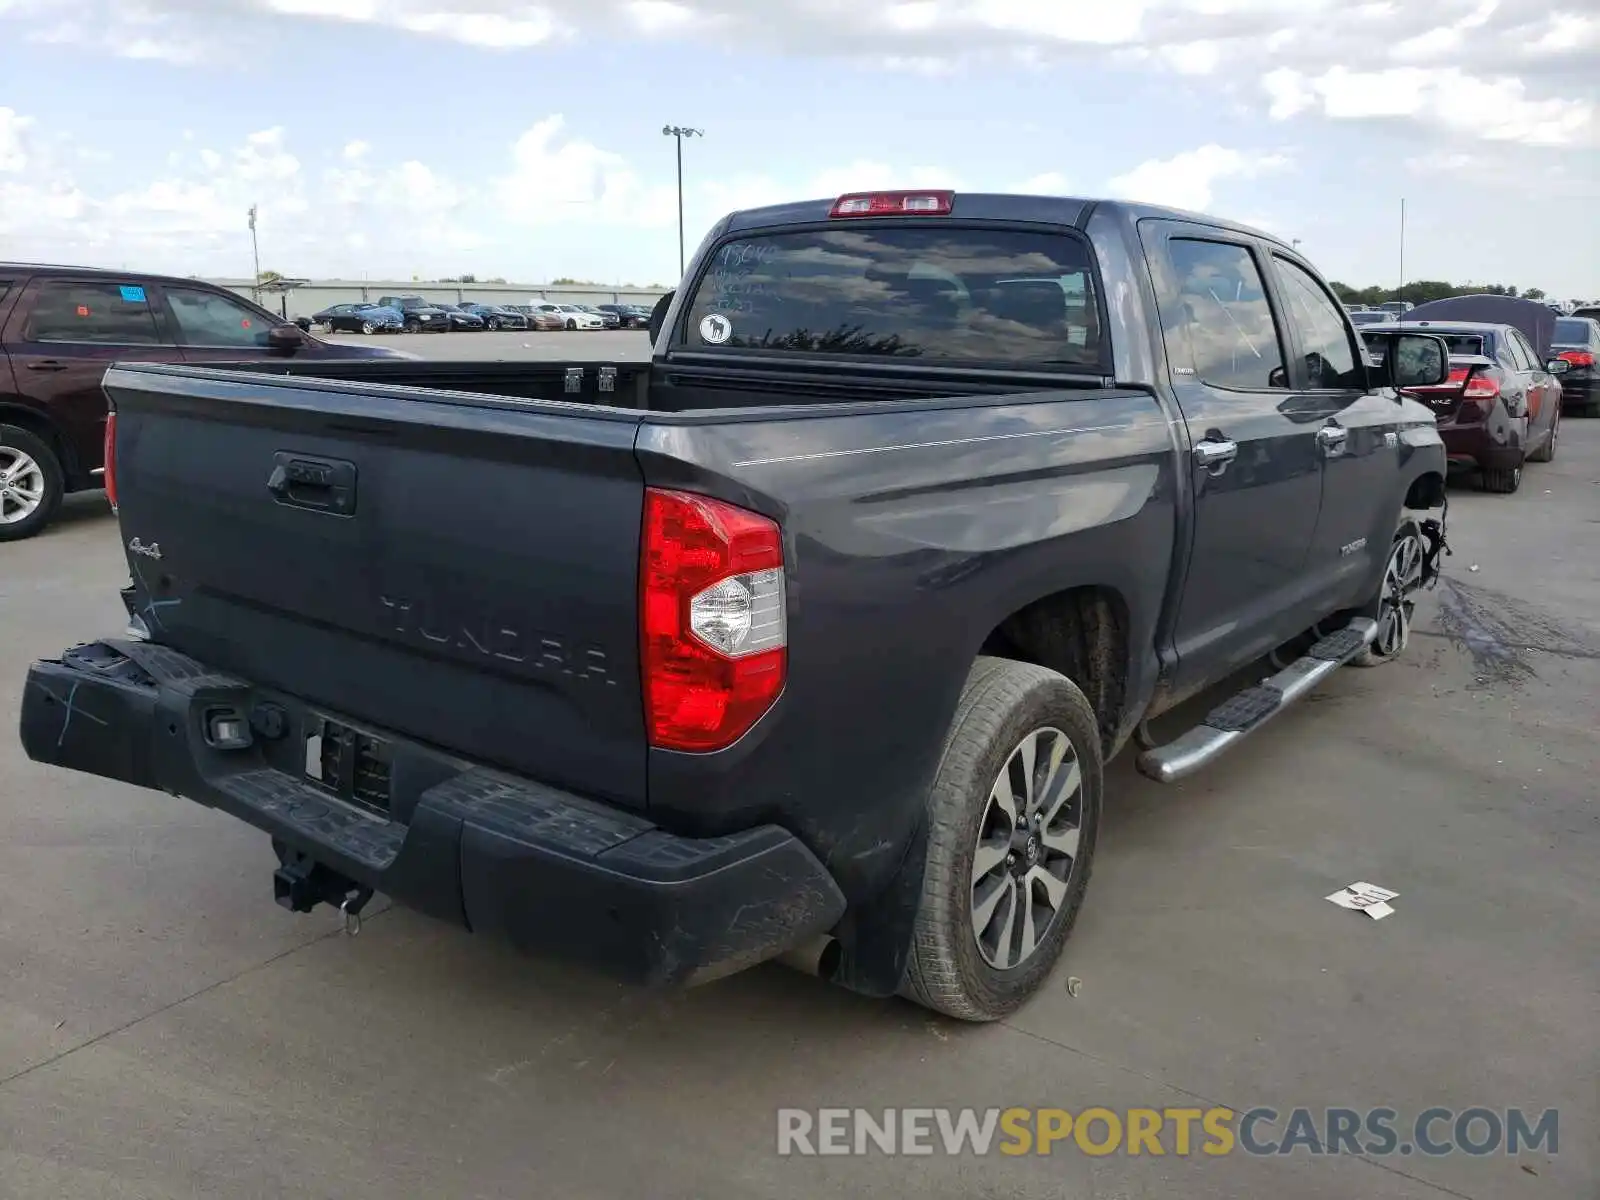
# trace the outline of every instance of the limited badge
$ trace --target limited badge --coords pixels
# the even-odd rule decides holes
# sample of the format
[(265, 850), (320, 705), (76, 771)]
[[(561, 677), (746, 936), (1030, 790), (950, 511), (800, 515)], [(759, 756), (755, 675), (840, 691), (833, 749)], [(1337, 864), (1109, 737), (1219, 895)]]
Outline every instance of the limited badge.
[(699, 332), (703, 342), (720, 345), (728, 341), (732, 335), (732, 325), (729, 318), (719, 313), (713, 313), (703, 318), (699, 325)]

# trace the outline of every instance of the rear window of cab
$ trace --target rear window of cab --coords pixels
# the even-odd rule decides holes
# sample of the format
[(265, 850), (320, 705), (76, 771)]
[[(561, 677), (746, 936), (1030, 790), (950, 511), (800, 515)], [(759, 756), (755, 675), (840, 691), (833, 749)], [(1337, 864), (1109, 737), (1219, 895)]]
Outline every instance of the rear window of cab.
[(713, 253), (691, 297), (678, 345), (696, 351), (736, 350), (945, 362), (982, 362), (1076, 370), (1098, 366), (1105, 359), (1090, 248), (1073, 234), (912, 223), (890, 225), (853, 223), (836, 227), (799, 229), (743, 237), (723, 243)]

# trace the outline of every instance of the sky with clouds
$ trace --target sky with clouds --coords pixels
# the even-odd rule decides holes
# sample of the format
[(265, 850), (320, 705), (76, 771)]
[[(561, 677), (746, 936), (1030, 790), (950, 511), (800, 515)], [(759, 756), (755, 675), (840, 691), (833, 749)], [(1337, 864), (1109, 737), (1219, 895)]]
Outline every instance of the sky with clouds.
[(875, 187), (916, 186), (1127, 197), (1215, 212), (1295, 238), (1329, 275), (1354, 284), (1393, 283), (1398, 275), (1400, 198), (1407, 199), (1406, 275), (1538, 286), (1564, 298), (1600, 295), (1600, 10), (1592, 0), (551, 0), (0, 0), (0, 258), (69, 261), (208, 275), (249, 275), (248, 207), (258, 203), (263, 268), (310, 277), (424, 278), (466, 272), (533, 282), (559, 276), (632, 283), (670, 282), (678, 273), (673, 123), (705, 129), (685, 144), (685, 210), (690, 247), (725, 210)]

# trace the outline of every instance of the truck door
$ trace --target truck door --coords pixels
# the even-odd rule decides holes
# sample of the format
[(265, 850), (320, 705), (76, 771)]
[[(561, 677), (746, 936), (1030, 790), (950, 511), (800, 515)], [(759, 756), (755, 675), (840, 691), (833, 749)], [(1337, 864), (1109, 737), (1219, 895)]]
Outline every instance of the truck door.
[(36, 279), (26, 287), (4, 329), (4, 347), (14, 370), (16, 389), (26, 404), (45, 415), (60, 432), (73, 461), (62, 465), (69, 474), (68, 486), (83, 486), (102, 465), (103, 429), (108, 405), (101, 385), (106, 369), (116, 361), (179, 362), (182, 358), (170, 336), (162, 332), (143, 282), (99, 277)]
[(1220, 678), (1293, 636), (1315, 619), (1314, 587), (1304, 570), (1320, 507), (1323, 461), (1313, 424), (1294, 413), (1281, 326), (1263, 280), (1261, 251), (1250, 238), (1214, 228), (1177, 222), (1142, 222), (1141, 228), (1157, 291), (1171, 382), (1187, 426), (1192, 448), (1188, 482), (1193, 496), (1192, 540), (1173, 635), (1178, 659), (1174, 690), (1185, 693)]
[(1393, 394), (1369, 394), (1364, 351), (1344, 316), (1342, 307), (1311, 271), (1285, 253), (1272, 252), (1273, 275), (1290, 347), (1289, 373), (1294, 392), (1286, 410), (1314, 429), (1324, 470), (1320, 511), (1305, 574), (1316, 582), (1324, 610), (1346, 607), (1367, 599), (1389, 553), (1401, 500), (1398, 430), (1402, 408)]

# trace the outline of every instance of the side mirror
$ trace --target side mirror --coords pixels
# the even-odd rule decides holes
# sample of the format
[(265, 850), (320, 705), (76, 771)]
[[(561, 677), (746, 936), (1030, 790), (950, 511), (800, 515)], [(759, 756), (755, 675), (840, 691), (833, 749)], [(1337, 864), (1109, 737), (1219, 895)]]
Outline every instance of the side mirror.
[(1570, 371), (1572, 365), (1569, 361), (1559, 358), (1550, 359), (1545, 365), (1548, 372), (1553, 375), (1561, 375)]
[(1449, 377), (1449, 360), (1448, 349), (1443, 339), (1433, 335), (1412, 333), (1394, 333), (1383, 336), (1383, 365), (1373, 371), (1383, 382), (1397, 389), (1434, 386), (1446, 382)]
[(267, 347), (275, 353), (293, 354), (302, 348), (305, 342), (305, 333), (296, 324), (283, 324), (271, 328), (267, 333)]
[(648, 331), (652, 347), (658, 339), (665, 324), (667, 313), (675, 296), (675, 290), (666, 293), (659, 298), (652, 310), (648, 324)]

